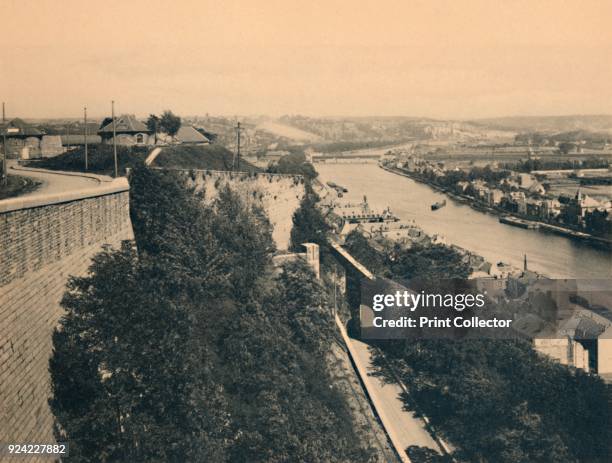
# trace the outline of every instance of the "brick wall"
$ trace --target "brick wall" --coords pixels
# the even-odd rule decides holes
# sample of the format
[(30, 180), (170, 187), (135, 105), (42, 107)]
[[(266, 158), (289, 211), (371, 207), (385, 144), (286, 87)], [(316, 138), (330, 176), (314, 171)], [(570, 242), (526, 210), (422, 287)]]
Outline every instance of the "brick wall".
[(129, 215), (129, 193), (126, 181), (124, 188), (101, 188), (98, 193), (89, 192), (88, 197), (74, 199), (74, 193), (66, 203), (56, 196), (46, 205), (40, 198), (35, 202), (22, 201), (16, 207), (0, 209), (0, 442), (30, 442), (53, 443), (53, 418), (48, 407), (49, 390), (48, 361), (52, 351), (51, 334), (64, 310), (59, 305), (69, 276), (86, 274), (91, 257), (98, 252), (103, 244), (119, 245), (122, 240), (134, 238)]

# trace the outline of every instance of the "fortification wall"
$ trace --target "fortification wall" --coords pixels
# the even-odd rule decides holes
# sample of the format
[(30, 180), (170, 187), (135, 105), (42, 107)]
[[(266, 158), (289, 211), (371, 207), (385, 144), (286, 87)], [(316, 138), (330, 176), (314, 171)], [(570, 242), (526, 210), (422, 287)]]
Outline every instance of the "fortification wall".
[(299, 206), (305, 192), (304, 179), (298, 175), (290, 175), (259, 173), (248, 174), (250, 173), (194, 170), (184, 170), (188, 183), (198, 191), (204, 191), (206, 202), (213, 201), (218, 195), (218, 191), (227, 185), (239, 193), (246, 202), (250, 204), (254, 202), (262, 206), (266, 212), (274, 228), (273, 235), (278, 250), (284, 250), (288, 249), (292, 224), (292, 217), (294, 212)]
[(129, 213), (129, 187), (126, 179), (118, 179), (103, 186), (82, 192), (0, 201), (0, 440), (7, 443), (53, 443), (53, 418), (47, 402), (50, 395), (48, 361), (52, 351), (52, 333), (63, 313), (60, 304), (69, 276), (86, 274), (92, 257), (106, 244), (116, 247), (122, 240), (134, 238)]

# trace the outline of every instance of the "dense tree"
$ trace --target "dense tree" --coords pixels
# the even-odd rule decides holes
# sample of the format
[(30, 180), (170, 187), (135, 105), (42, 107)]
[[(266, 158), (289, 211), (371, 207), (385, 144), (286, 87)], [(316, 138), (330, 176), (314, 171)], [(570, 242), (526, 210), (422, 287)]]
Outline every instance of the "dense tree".
[(57, 420), (57, 438), (71, 442), (71, 461), (191, 461), (274, 462), (295, 461), (366, 462), (371, 454), (356, 439), (352, 419), (344, 397), (335, 389), (325, 361), (332, 339), (332, 320), (321, 288), (309, 267), (300, 262), (288, 263), (276, 277), (271, 267), (272, 240), (270, 224), (260, 208), (245, 204), (231, 189), (224, 189), (209, 207), (171, 173), (150, 170), (141, 165), (132, 171), (130, 195), (135, 244), (126, 242), (119, 251), (107, 249), (96, 257), (87, 277), (73, 278), (62, 303), (67, 311), (54, 335), (54, 353), (50, 363), (53, 393), (50, 404)]
[(269, 166), (267, 171), (271, 173), (291, 174), (302, 175), (307, 181), (312, 180), (318, 176), (318, 172), (316, 171), (311, 163), (307, 161), (303, 152), (294, 152), (296, 153), (291, 153), (280, 158), (278, 162)]
[(368, 240), (358, 230), (352, 230), (347, 236), (345, 240), (345, 246), (351, 254), (354, 257), (374, 274), (383, 275), (387, 274), (384, 255), (372, 247)]
[(224, 376), (226, 389), (231, 396), (231, 413), (238, 431), (236, 442), (231, 451), (230, 461), (239, 462), (283, 462), (287, 461), (352, 462), (368, 461), (369, 451), (360, 444), (355, 435), (349, 410), (340, 392), (335, 389), (329, 373), (325, 356), (333, 339), (333, 322), (330, 310), (321, 304), (325, 301), (323, 289), (306, 263), (298, 261), (284, 264), (277, 279), (277, 286), (260, 304), (246, 303), (241, 318), (234, 318), (227, 326), (227, 335), (222, 337), (223, 346), (220, 352), (227, 369)]
[(256, 280), (265, 273), (271, 262), (271, 256), (275, 248), (272, 236), (272, 226), (263, 210), (258, 206), (245, 207), (239, 196), (226, 185), (220, 192), (213, 205), (217, 219), (212, 233), (223, 246), (224, 258), (220, 269), (223, 273), (234, 275), (231, 279), (232, 296), (239, 301), (245, 301), (253, 296), (252, 291), (257, 289)]
[(612, 222), (609, 217), (609, 213), (607, 211), (593, 210), (585, 214), (585, 225), (587, 232), (602, 236), (612, 236)]
[[(217, 396), (210, 377), (200, 365), (206, 353), (199, 344), (192, 342), (190, 311), (187, 303), (179, 304), (174, 296), (163, 289), (163, 277), (148, 264), (149, 260), (138, 256), (130, 243), (125, 243), (119, 252), (104, 251), (95, 258), (88, 277), (71, 279), (69, 289), (62, 302), (67, 311), (54, 335), (54, 353), (50, 365), (53, 388), (53, 397), (50, 404), (59, 424), (57, 438), (71, 442), (71, 459), (78, 461), (195, 461), (215, 459), (223, 456), (224, 415), (221, 397)], [(194, 445), (196, 438), (204, 445)]]
[[(386, 361), (390, 361), (411, 391), (411, 398), (428, 417), (440, 434), (458, 447), (457, 456), (461, 461), (534, 462), (609, 461), (610, 417), (608, 407), (601, 405), (607, 401), (607, 390), (602, 381), (596, 377), (572, 370), (536, 353), (530, 344), (522, 341), (469, 340), (459, 341), (389, 341), (382, 346)], [(383, 365), (382, 358), (376, 361)]]
[(171, 110), (167, 110), (162, 113), (160, 120), (160, 125), (161, 129), (169, 135), (173, 137), (177, 134), (181, 126), (181, 119), (178, 115), (177, 117)]
[(284, 318), (283, 322), (291, 328), (293, 341), (309, 351), (313, 351), (322, 354), (328, 350), (334, 333), (334, 322), (322, 283), (316, 279), (312, 270), (302, 259), (283, 264), (281, 273), (278, 278), (279, 290), (282, 295), (282, 302), (280, 309), (276, 314)]
[(452, 248), (441, 244), (426, 246), (415, 245), (408, 249), (404, 249), (399, 245), (395, 245), (392, 251), (388, 256), (388, 260), (387, 265), (394, 277), (408, 280), (416, 278), (434, 281), (457, 279), (464, 279), (468, 277), (470, 273), (469, 265), (461, 254)]
[(561, 142), (558, 147), (560, 152), (560, 153), (565, 155), (572, 151), (576, 149), (576, 145), (574, 143), (568, 142)]
[(305, 194), (298, 209), (293, 213), (293, 225), (290, 236), (290, 250), (295, 251), (300, 251), (303, 243), (310, 242), (315, 243), (324, 248), (327, 244), (327, 234), (329, 230), (329, 226), (317, 205), (320, 199), (314, 191), (309, 183), (305, 184)]
[[(427, 416), (438, 433), (457, 448), (454, 456), (457, 460), (508, 463), (520, 461), (539, 462), (610, 461), (608, 442), (612, 439), (612, 419), (607, 402), (609, 393), (604, 383), (595, 376), (571, 369), (537, 353), (529, 342), (521, 341), (479, 339), (452, 341), (409, 339), (378, 342), (381, 351), (375, 351), (375, 362), (381, 374), (394, 382), (396, 377), (389, 374), (389, 363), (408, 387), (410, 395), (404, 397), (408, 408), (416, 407)], [(443, 282), (449, 278), (467, 278), (468, 266), (456, 251), (442, 245), (426, 247), (416, 246), (406, 250), (397, 246), (386, 252), (375, 250), (364, 237), (355, 232), (347, 237), (346, 246), (353, 255), (377, 274), (412, 280), (415, 276), (433, 284), (436, 292), (445, 291)], [(546, 295), (539, 294), (523, 302), (530, 305), (529, 311), (545, 318), (551, 316)], [(412, 448), (416, 461), (437, 461), (437, 457)]]
[(161, 125), (159, 116), (158, 116), (154, 114), (150, 114), (146, 122), (147, 129), (151, 132), (153, 132), (155, 139), (155, 143), (157, 143), (157, 136)]
[(387, 250), (381, 251), (375, 249), (363, 235), (355, 230), (347, 235), (345, 245), (351, 254), (371, 271), (376, 274), (400, 280), (413, 280), (417, 278), (422, 281), (433, 281), (440, 285), (441, 280), (459, 280), (467, 278), (470, 273), (469, 265), (461, 254), (452, 248), (441, 244), (428, 246), (414, 245), (407, 249), (397, 243)]

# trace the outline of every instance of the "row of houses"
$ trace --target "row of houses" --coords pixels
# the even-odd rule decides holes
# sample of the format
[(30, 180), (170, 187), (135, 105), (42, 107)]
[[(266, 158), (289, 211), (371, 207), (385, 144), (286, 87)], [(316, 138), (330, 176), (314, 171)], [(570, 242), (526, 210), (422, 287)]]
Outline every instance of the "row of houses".
[(143, 122), (136, 119), (134, 115), (125, 114), (115, 118), (115, 124), (109, 120), (98, 129), (97, 133), (88, 134), (86, 138), (84, 134), (58, 135), (48, 134), (43, 130), (33, 125), (25, 123), (22, 119), (16, 118), (0, 125), (0, 133), (6, 136), (6, 150), (9, 158), (16, 158), (27, 159), (56, 156), (70, 149), (84, 145), (86, 140), (90, 144), (112, 144), (115, 140), (119, 146), (145, 146), (175, 144), (207, 144), (211, 141), (203, 134), (192, 126), (182, 125), (176, 135), (172, 137), (164, 133), (153, 133)]
[(573, 197), (566, 196), (557, 198), (547, 195), (546, 189), (534, 175), (527, 173), (514, 173), (493, 184), (480, 179), (458, 181), (454, 184), (450, 184), (445, 177), (450, 171), (445, 170), (443, 165), (419, 158), (409, 157), (396, 162), (397, 167), (431, 179), (435, 182), (443, 185), (461, 195), (469, 196), (491, 207), (498, 207), (509, 212), (544, 220), (556, 220), (575, 225), (583, 225), (587, 215), (597, 211), (609, 214), (612, 210), (612, 201), (599, 201), (594, 198), (582, 193), (579, 188)]

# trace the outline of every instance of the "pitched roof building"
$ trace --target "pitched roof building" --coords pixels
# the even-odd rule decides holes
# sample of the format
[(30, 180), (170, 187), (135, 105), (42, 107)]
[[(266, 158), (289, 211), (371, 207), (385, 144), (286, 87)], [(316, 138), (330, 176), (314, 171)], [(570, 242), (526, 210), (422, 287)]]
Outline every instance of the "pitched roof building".
[(137, 120), (134, 115), (125, 115), (115, 118), (115, 123), (113, 128), (113, 121), (111, 120), (98, 129), (98, 134), (101, 137), (102, 143), (112, 143), (113, 139), (113, 132), (115, 132), (118, 145), (130, 146), (135, 145), (149, 145), (154, 143), (152, 133), (145, 124)]
[(0, 130), (2, 133), (6, 133), (7, 138), (22, 138), (33, 137), (42, 138), (44, 132), (35, 127), (25, 123), (22, 119), (16, 118), (4, 124), (0, 124)]
[(6, 151), (9, 158), (19, 158), (28, 159), (32, 157), (41, 157), (41, 142), (45, 133), (41, 130), (24, 122), (22, 119), (16, 118), (8, 122), (0, 125), (0, 133), (6, 135)]
[(197, 144), (206, 144), (210, 142), (208, 138), (197, 130), (192, 126), (188, 126), (182, 125), (174, 138), (180, 143)]

